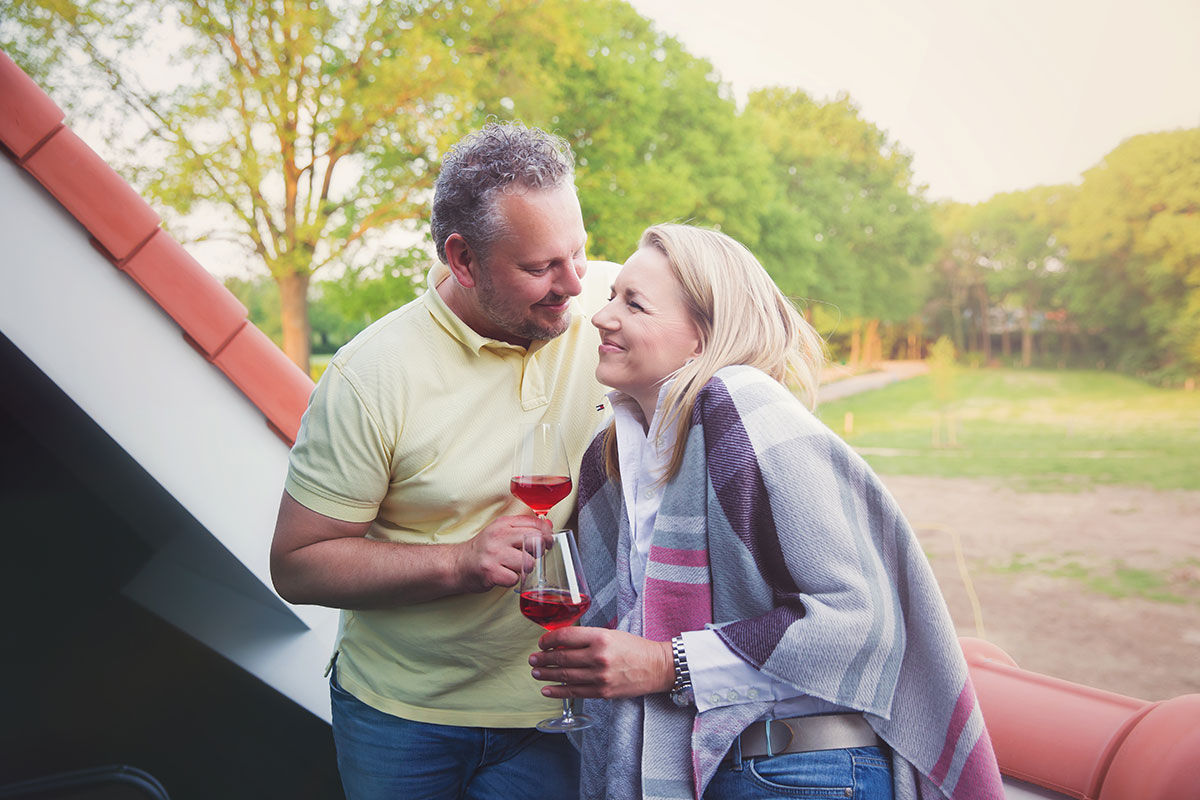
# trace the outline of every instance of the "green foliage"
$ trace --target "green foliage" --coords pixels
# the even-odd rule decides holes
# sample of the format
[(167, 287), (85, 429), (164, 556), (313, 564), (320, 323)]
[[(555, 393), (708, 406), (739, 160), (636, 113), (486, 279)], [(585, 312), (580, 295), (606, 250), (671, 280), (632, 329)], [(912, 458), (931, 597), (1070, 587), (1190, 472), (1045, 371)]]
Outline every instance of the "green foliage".
[(1136, 136), (1122, 143), (1087, 173), (1061, 238), (1068, 248), (1072, 267), (1068, 280), (1072, 313), (1103, 342), (1113, 363), (1129, 369), (1148, 369), (1176, 364), (1193, 373), (1200, 368), (1200, 127), (1186, 130)]
[[(2, 39), (27, 69), (44, 78), (53, 95), (61, 85), (76, 114), (108, 106), (114, 89), (133, 111), (124, 121), (140, 121), (141, 138), (126, 153), (127, 174), (155, 200), (183, 215), (205, 210), (220, 221), (217, 230), (196, 233), (234, 239), (257, 256), (285, 293), (282, 309), (284, 348), (301, 364), (307, 363), (306, 302), (299, 293), (312, 273), (332, 263), (355, 269), (397, 254), (385, 230), (423, 224), (438, 154), (477, 118), (482, 95), (518, 83), (531, 88), (550, 81), (524, 54), (551, 46), (562, 50), (566, 35), (536, 0), (465, 3), (400, 2), (284, 3), (274, 0), (225, 3), (210, 0), (93, 0), (83, 3), (45, 0), (19, 3), (5, 20)], [(145, 88), (150, 71), (135, 58), (166, 37), (185, 42), (170, 54), (155, 53), (177, 68), (179, 84), (166, 89)], [(115, 132), (114, 143), (127, 142), (136, 129), (125, 123)], [(100, 89), (89, 106), (88, 89)]]
[(422, 275), (421, 271), (426, 256), (423, 247), (413, 247), (386, 264), (382, 269), (362, 269), (348, 270), (338, 279), (320, 282), (316, 285), (310, 313), (314, 335), (314, 353), (331, 353), (371, 323), (416, 297), (416, 284)]
[(781, 188), (777, 195), (768, 194), (760, 258), (785, 292), (835, 303), (847, 316), (891, 321), (906, 319), (920, 309), (924, 287), (920, 271), (937, 245), (931, 212), (920, 188), (913, 185), (910, 155), (874, 125), (862, 119), (857, 108), (845, 94), (827, 103), (816, 102), (801, 90), (767, 89), (751, 93), (745, 114), (754, 123), (754, 134), (771, 157), (771, 168)]
[(904, 474), (1004, 478), (1030, 490), (1082, 488), (1094, 483), (1140, 485), (1161, 488), (1200, 489), (1200, 392), (1157, 388), (1123, 375), (1093, 371), (975, 370), (958, 369), (955, 388), (960, 399), (955, 405), (957, 448), (940, 450), (931, 445), (929, 432), (939, 419), (929, 377), (917, 378), (820, 406), (819, 416), (836, 431), (847, 411), (854, 413), (854, 434), (847, 439), (876, 469), (885, 474)]
[[(337, 280), (320, 282), (315, 285), (309, 308), (313, 354), (328, 356), (379, 317), (411, 299), (415, 294), (408, 276), (398, 277), (393, 274), (357, 280), (348, 274)], [(247, 308), (247, 318), (279, 345), (282, 341), (279, 286), (268, 277), (262, 276), (252, 279), (230, 277), (223, 283)]]
[[(69, 119), (87, 119), (109, 133), (109, 159), (167, 213), (167, 227), (184, 240), (233, 240), (256, 257), (281, 288), (269, 303), (263, 287), (242, 286), (256, 320), (304, 364), (310, 343), (329, 350), (347, 334), (410, 299), (426, 265), (411, 243), (425, 225), (438, 158), (450, 143), (488, 118), (516, 118), (563, 134), (577, 151), (579, 188), (592, 257), (623, 261), (647, 225), (664, 221), (692, 222), (721, 229), (750, 246), (787, 295), (809, 299), (812, 319), (837, 352), (847, 338), (860, 356), (872, 336), (880, 349), (949, 336), (965, 363), (993, 363), (993, 338), (1020, 331), (1023, 364), (1103, 364), (1178, 384), (1200, 373), (1200, 128), (1134, 137), (1118, 146), (1076, 186), (1041, 187), (997, 196), (977, 205), (929, 204), (913, 180), (910, 154), (867, 119), (847, 95), (820, 102), (795, 87), (753, 92), (741, 114), (709, 62), (696, 57), (621, 0), (404, 0), (395, 3), (180, 0), (9, 0), (0, 16), (0, 46), (68, 109)], [(318, 269), (341, 277), (309, 283)]]
[(1097, 364), (1135, 373), (1177, 386), (1200, 370), (1200, 182), (1200, 128), (1135, 137), (1123, 143), (1087, 174), (1081, 186), (1044, 187), (996, 196), (974, 207), (951, 203), (937, 208), (938, 227), (944, 242), (931, 263), (932, 290), (925, 310), (933, 331), (950, 333), (961, 350), (974, 349), (990, 356), (992, 336), (1020, 328), (1023, 364)]
[(559, 133), (570, 141), (577, 157), (577, 184), (589, 237), (589, 256), (622, 262), (634, 249), (645, 227), (663, 221), (690, 222), (719, 228), (753, 248), (759, 239), (761, 197), (771, 182), (766, 161), (728, 94), (715, 78), (711, 64), (687, 53), (678, 41), (659, 32), (626, 3), (615, 0), (557, 0), (544, 6), (569, 9), (568, 42), (584, 41), (585, 50), (547, 51), (541, 69), (556, 74), (556, 80), (541, 90), (533, 103), (515, 98), (510, 107), (493, 109), (501, 116), (515, 116)]
[(282, 343), (282, 331), (280, 317), (280, 296), (278, 286), (272, 281), (262, 277), (251, 279), (231, 277), (224, 280), (225, 287), (247, 308), (247, 319), (266, 334), (278, 345)]

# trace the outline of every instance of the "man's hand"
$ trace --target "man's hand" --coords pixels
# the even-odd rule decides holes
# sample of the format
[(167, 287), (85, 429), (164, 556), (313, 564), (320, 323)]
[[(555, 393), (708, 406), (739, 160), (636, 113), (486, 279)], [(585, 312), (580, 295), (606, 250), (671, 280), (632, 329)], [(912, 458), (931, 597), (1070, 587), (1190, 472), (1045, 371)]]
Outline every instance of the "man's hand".
[(470, 540), (457, 546), (455, 562), (463, 593), (482, 593), (497, 586), (514, 587), (520, 579), (523, 565), (527, 568), (532, 566), (533, 558), (523, 550), (523, 539), (526, 535), (539, 534), (548, 539), (554, 530), (551, 521), (530, 515), (516, 515), (497, 518)]
[(512, 586), (518, 582), (523, 561), (533, 562), (521, 549), (524, 533), (551, 534), (553, 524), (530, 515), (498, 518), (466, 543), (441, 545), (396, 543), (365, 538), (371, 523), (350, 523), (327, 517), (302, 506), (284, 491), (270, 554), (271, 573), (278, 594), (289, 602), (352, 609), (387, 608), (430, 601), (452, 595), (486, 591), (495, 586)]
[(538, 642), (542, 652), (531, 655), (532, 674), (535, 679), (562, 684), (543, 687), (543, 695), (554, 698), (572, 698), (577, 697), (615, 699), (669, 691), (674, 686), (674, 669), (670, 642), (657, 642), (624, 632), (592, 627), (567, 627), (544, 634)]

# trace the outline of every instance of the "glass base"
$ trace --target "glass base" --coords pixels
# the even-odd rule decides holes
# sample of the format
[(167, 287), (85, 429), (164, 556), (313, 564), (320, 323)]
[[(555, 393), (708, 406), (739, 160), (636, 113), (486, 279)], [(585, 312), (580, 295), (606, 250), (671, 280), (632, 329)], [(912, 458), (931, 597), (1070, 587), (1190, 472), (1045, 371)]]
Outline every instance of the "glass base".
[(565, 716), (547, 719), (537, 723), (536, 728), (540, 731), (548, 733), (563, 733), (581, 730), (594, 726), (596, 722), (595, 718), (582, 714), (572, 714), (569, 718)]

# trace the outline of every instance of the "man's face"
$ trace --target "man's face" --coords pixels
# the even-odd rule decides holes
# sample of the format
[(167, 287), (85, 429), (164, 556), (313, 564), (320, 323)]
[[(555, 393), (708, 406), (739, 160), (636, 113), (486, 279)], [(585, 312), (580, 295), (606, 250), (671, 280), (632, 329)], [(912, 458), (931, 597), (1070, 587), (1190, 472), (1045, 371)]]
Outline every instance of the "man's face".
[(500, 340), (525, 345), (531, 340), (552, 338), (565, 332), (570, 322), (569, 299), (582, 291), (581, 281), (587, 266), (585, 252), (586, 236), (579, 204), (572, 186), (499, 195), (498, 206), (507, 223), (506, 232), (494, 241), (477, 274), (477, 301), (490, 329), (481, 333)]

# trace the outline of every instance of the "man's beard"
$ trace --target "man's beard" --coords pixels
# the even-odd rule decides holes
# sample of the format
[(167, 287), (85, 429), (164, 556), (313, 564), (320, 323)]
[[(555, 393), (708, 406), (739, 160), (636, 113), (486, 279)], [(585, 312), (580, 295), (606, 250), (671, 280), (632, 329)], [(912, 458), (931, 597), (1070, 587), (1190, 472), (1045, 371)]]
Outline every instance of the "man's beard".
[[(516, 338), (531, 340), (546, 340), (555, 338), (567, 330), (571, 321), (571, 312), (565, 313), (552, 324), (541, 324), (529, 318), (530, 307), (511, 304), (500, 298), (488, 271), (485, 267), (477, 276), (477, 294), (481, 310), (490, 323)], [(554, 302), (563, 302), (570, 299), (563, 296)], [(554, 296), (548, 295), (541, 301), (549, 299), (554, 300)]]

